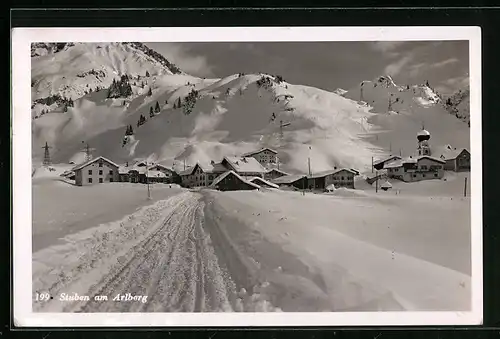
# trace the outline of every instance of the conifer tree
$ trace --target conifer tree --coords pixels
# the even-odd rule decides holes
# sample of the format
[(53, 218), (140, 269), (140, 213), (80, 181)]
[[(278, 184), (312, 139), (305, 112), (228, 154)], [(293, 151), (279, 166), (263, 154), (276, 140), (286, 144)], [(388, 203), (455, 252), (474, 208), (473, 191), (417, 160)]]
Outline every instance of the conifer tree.
[(147, 70), (145, 74), (146, 77), (150, 77), (150, 74)]
[(177, 103), (177, 108), (180, 108), (182, 105), (180, 97), (179, 96)]
[(158, 102), (156, 102), (156, 105), (154, 111), (155, 113), (159, 113), (161, 110)]
[(150, 107), (150, 117), (153, 117), (154, 115), (153, 109), (154, 108)]
[(150, 86), (147, 94), (147, 96), (151, 96), (152, 95), (152, 91)]

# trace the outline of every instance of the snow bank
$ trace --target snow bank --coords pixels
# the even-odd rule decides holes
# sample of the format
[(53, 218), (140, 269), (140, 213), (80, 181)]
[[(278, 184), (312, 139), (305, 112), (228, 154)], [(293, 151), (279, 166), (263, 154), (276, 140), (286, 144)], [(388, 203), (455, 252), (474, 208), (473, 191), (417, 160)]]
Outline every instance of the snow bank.
[[(212, 192), (221, 215), (231, 216), (250, 229), (260, 233), (266, 240), (280, 245), (283, 249), (302, 261), (317, 277), (316, 282), (308, 288), (306, 293), (315, 293), (316, 286), (322, 286), (323, 295), (315, 305), (338, 310), (418, 310), (423, 311), (470, 310), (470, 223), (467, 209), (462, 207), (460, 202), (442, 201), (437, 205), (428, 199), (383, 197), (362, 199), (309, 194), (305, 196), (292, 192), (231, 192), (224, 194)], [(427, 213), (414, 212), (414, 206), (418, 206)], [(289, 259), (282, 258), (283, 262), (276, 266), (285, 266)], [(450, 221), (451, 210), (456, 211)], [(453, 238), (449, 237), (450, 231), (454, 234)], [(280, 303), (272, 303), (281, 307)]]
[(57, 243), (59, 239), (67, 235), (104, 223), (113, 221), (132, 213), (141, 207), (169, 197), (185, 190), (181, 188), (162, 184), (151, 185), (152, 200), (147, 200), (147, 189), (146, 185), (127, 183), (119, 183), (99, 184), (91, 186), (79, 187), (60, 181), (59, 177), (54, 180), (35, 180), (32, 191), (33, 221), (33, 250), (35, 251)]

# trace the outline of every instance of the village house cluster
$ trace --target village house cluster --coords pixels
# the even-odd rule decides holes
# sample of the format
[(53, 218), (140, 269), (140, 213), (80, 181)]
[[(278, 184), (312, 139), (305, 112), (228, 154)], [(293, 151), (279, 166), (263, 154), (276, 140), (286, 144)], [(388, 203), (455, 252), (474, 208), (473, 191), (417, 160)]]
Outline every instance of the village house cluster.
[(178, 184), (186, 188), (201, 187), (209, 187), (221, 190), (238, 190), (287, 187), (292, 189), (329, 191), (339, 187), (354, 188), (354, 176), (359, 174), (356, 170), (335, 167), (331, 170), (308, 175), (291, 175), (279, 169), (279, 160), (277, 151), (268, 148), (264, 148), (253, 152), (246, 153), (240, 156), (224, 156), (220, 162), (213, 161), (209, 164), (198, 163), (182, 171), (178, 172), (163, 165), (144, 161), (140, 161), (130, 166), (126, 164), (121, 166), (106, 158), (101, 156), (78, 165), (64, 175), (69, 179), (75, 180), (75, 184), (79, 186), (91, 185), (97, 183), (116, 182)]
[[(410, 156), (404, 159), (400, 156), (394, 155), (379, 160), (373, 163), (373, 168), (379, 171), (384, 171), (387, 178), (397, 179), (406, 182), (412, 182), (433, 179), (441, 179), (444, 175), (444, 171), (453, 171), (457, 172), (466, 171), (470, 171), (470, 153), (466, 148), (457, 149), (448, 144), (444, 149), (432, 152), (429, 142), (431, 135), (427, 130), (423, 129), (417, 135), (417, 151), (415, 156)], [(432, 156), (434, 152), (438, 156)]]

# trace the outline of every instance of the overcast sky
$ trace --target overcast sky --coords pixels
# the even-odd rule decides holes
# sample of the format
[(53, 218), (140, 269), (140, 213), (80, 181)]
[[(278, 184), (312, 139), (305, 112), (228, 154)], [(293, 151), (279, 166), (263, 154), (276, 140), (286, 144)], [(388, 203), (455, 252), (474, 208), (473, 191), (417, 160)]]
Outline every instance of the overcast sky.
[(468, 84), (468, 41), (443, 41), (441, 42), (300, 42), (210, 43), (146, 43), (150, 47), (160, 53), (187, 73), (197, 76), (219, 78), (240, 72), (249, 73), (263, 72), (282, 75), (285, 80), (294, 84), (308, 85), (332, 91), (338, 88), (348, 89), (358, 85), (363, 80), (370, 80), (380, 75), (387, 74), (392, 75), (397, 84), (419, 84), (428, 80), (431, 86), (446, 95)]

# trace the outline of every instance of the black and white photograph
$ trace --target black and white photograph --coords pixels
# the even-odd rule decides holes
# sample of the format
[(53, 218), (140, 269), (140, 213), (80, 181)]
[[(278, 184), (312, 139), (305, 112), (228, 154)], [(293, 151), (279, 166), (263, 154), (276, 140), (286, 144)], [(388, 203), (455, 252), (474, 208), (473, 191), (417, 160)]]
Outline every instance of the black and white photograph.
[(21, 50), (23, 79), (14, 100), (14, 132), (14, 184), (27, 187), (14, 198), (15, 212), (24, 215), (14, 220), (14, 248), (22, 241), (23, 266), (13, 270), (22, 271), (23, 299), (30, 317), (59, 314), (95, 314), (95, 322), (127, 314), (162, 315), (170, 325), (201, 324), (204, 320), (188, 320), (191, 315), (219, 317), (218, 324), (257, 325), (246, 313), (258, 314), (309, 315), (325, 325), (325, 315), (361, 317), (392, 314), (397, 317), (430, 312), (451, 313), (448, 323), (477, 322), (481, 319), (481, 237), (481, 136), (479, 35), (478, 31), (445, 39), (446, 27), (436, 32), (438, 38), (428, 38), (433, 29), (423, 27), (421, 39), (414, 27), (406, 40), (404, 30), (364, 40), (359, 30), (343, 40), (327, 39), (292, 41), (290, 32), (276, 40), (252, 39), (251, 28), (242, 42), (234, 28), (231, 38), (164, 40), (144, 29), (136, 36), (85, 30), (51, 29), (55, 34), (26, 30)]

